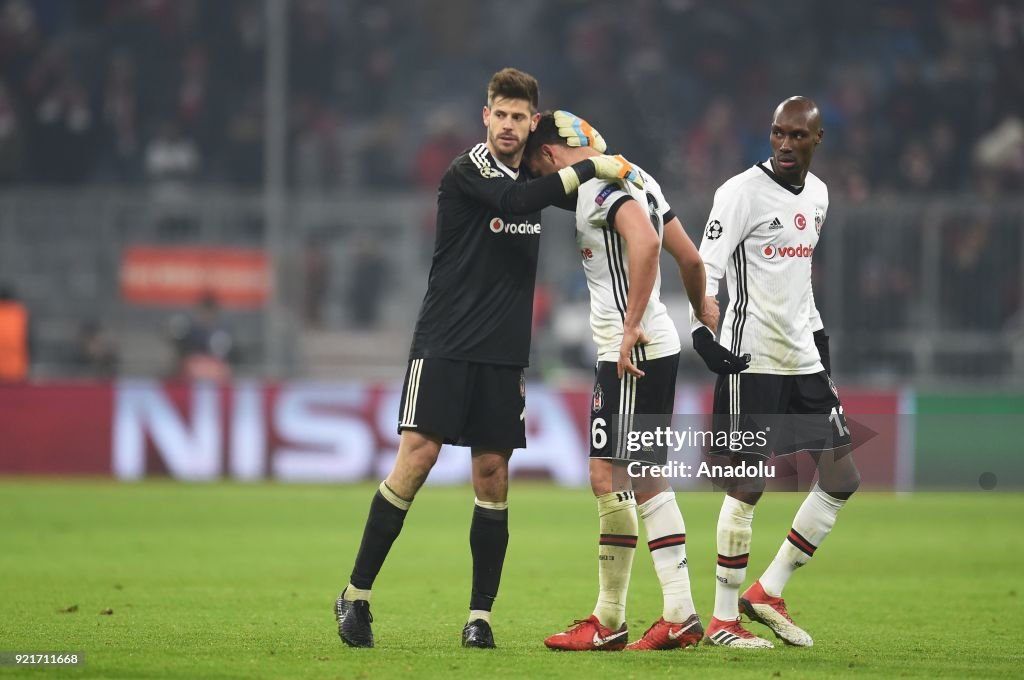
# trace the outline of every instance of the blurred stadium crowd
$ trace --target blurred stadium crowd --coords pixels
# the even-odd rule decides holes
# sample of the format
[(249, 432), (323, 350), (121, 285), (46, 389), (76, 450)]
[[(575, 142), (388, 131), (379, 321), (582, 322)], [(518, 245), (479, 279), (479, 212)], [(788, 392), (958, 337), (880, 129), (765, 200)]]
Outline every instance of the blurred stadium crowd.
[[(289, 0), (287, 26), (268, 25), (266, 0), (0, 0), (0, 289), (14, 290), (31, 311), (33, 375), (174, 374), (196, 353), (232, 363), (245, 373), (400, 375), (432, 251), (434, 191), (452, 158), (482, 137), (483, 87), (494, 70), (512, 64), (540, 78), (542, 107), (573, 109), (595, 124), (614, 147), (657, 177), (696, 240), (716, 186), (768, 154), (768, 123), (776, 102), (792, 93), (813, 96), (822, 107), (827, 137), (813, 169), (830, 187), (829, 236), (815, 255), (816, 290), (834, 338), (839, 369), (866, 381), (1024, 379), (1024, 67), (1024, 4), (1009, 0), (711, 1), (455, 0)], [(251, 248), (273, 258), (281, 298), (276, 310), (220, 308), (208, 298), (174, 309), (126, 301), (119, 280), (128, 246), (178, 244)], [(535, 304), (535, 365), (541, 373), (592, 366), (585, 285), (570, 237), (546, 237)], [(287, 220), (284, 239), (273, 244), (260, 192), (263, 182), (267, 53), (272, 35), (287, 36)], [(686, 316), (677, 280), (666, 275), (663, 294), (677, 320)], [(572, 230), (566, 216), (550, 210), (546, 233)]]
[[(704, 192), (763, 154), (768, 114), (781, 93), (811, 93), (823, 104), (830, 152), (816, 170), (830, 178), (833, 192), (861, 201), (878, 192), (974, 191), (1010, 194), (1024, 189), (1024, 5), (1004, 0), (867, 0), (855, 3), (653, 0), (632, 3), (526, 0), (516, 3), (295, 0), (289, 24), (289, 179), (296, 188), (329, 191), (345, 188), (433, 188), (453, 155), (478, 139), (482, 84), (495, 67), (495, 44), (505, 56), (517, 44), (516, 65), (541, 77), (543, 107), (573, 107), (600, 127), (607, 138), (667, 183), (687, 192)], [(170, 179), (247, 186), (261, 182), (264, 53), (267, 30), (262, 0), (0, 0), (0, 184), (31, 183), (74, 185)]]

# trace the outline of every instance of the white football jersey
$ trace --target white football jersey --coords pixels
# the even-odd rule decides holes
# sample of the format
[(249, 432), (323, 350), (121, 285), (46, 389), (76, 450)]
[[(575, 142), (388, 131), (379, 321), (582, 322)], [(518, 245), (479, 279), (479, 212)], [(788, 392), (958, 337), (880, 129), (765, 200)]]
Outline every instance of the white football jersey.
[[(617, 361), (628, 295), (629, 267), (626, 243), (612, 226), (614, 215), (623, 202), (631, 198), (639, 201), (649, 215), (653, 229), (658, 232), (659, 242), (663, 237), (665, 223), (674, 217), (657, 181), (634, 164), (644, 180), (645, 190), (640, 190), (627, 182), (624, 186), (598, 179), (589, 180), (579, 187), (576, 214), (576, 238), (589, 288), (591, 304), (590, 322), (600, 361)], [(641, 325), (650, 342), (638, 350), (633, 360), (651, 360), (680, 352), (680, 343), (677, 331), (660, 299), (660, 266)]]
[[(727, 276), (730, 300), (722, 321), (720, 343), (739, 356), (747, 352), (752, 356), (748, 372), (790, 375), (812, 374), (824, 370), (813, 339), (813, 332), (823, 327), (813, 296), (811, 277), (812, 256), (828, 209), (827, 186), (818, 178), (808, 172), (803, 188), (793, 188), (775, 176), (770, 161), (765, 161), (726, 181), (716, 192), (713, 207), (699, 248), (707, 272), (707, 295), (716, 297), (721, 277)], [(700, 327), (691, 312), (691, 330)]]

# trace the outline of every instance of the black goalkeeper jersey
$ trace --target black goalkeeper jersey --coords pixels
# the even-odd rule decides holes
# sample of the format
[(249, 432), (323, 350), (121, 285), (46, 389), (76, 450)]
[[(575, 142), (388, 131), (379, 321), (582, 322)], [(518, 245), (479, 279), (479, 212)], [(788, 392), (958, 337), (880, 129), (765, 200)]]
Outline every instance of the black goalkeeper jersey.
[(498, 162), (481, 142), (455, 159), (443, 177), (438, 193), (436, 239), (428, 285), (413, 337), (410, 359), (441, 358), (524, 367), (528, 365), (534, 293), (541, 228), (540, 208), (551, 203), (552, 196), (562, 192), (549, 178), (528, 182), (525, 171), (516, 172)]

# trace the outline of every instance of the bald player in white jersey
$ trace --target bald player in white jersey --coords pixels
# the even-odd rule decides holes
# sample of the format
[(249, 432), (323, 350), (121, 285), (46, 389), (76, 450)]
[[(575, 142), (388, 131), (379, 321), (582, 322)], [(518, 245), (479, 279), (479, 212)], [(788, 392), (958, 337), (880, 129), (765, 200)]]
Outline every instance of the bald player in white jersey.
[[(720, 278), (726, 276), (731, 300), (722, 323), (720, 343), (736, 355), (751, 356), (746, 372), (719, 375), (715, 389), (713, 425), (717, 435), (726, 432), (731, 446), (710, 450), (737, 465), (807, 450), (818, 466), (818, 480), (797, 513), (789, 533), (765, 574), (739, 597), (750, 552), (753, 510), (765, 487), (764, 479), (728, 479), (717, 531), (718, 552), (715, 609), (705, 637), (711, 644), (752, 648), (774, 646), (740, 626), (740, 606), (751, 619), (767, 626), (788, 645), (812, 646), (812, 637), (791, 621), (781, 592), (795, 569), (806, 564), (833, 527), (838, 513), (859, 485), (859, 474), (852, 459), (850, 433), (830, 372), (828, 342), (811, 288), (811, 262), (829, 206), (826, 185), (809, 171), (812, 156), (823, 137), (820, 112), (811, 100), (794, 96), (778, 105), (770, 128), (771, 158), (728, 180), (718, 189), (700, 248), (707, 272), (707, 296), (717, 296)], [(694, 346), (703, 357), (720, 356), (722, 349), (713, 336), (715, 327), (694, 319), (692, 323)]]
[[(662, 245), (675, 259), (692, 305), (704, 322), (717, 326), (717, 301), (705, 298), (704, 264), (654, 179), (634, 165), (643, 179), (644, 189), (606, 181), (585, 182), (579, 187), (574, 207), (576, 219), (576, 240), (590, 291), (592, 332), (599, 353), (591, 411), (590, 479), (598, 504), (600, 531), (598, 558), (600, 593), (592, 615), (544, 641), (549, 648), (563, 651), (672, 649), (698, 644), (704, 632), (692, 602), (685, 550), (685, 525), (673, 492), (663, 477), (629, 476), (628, 464), (665, 465), (667, 456), (666, 448), (630, 450), (619, 422), (641, 414), (655, 415), (667, 427), (671, 422), (680, 349), (679, 335), (660, 298), (659, 257)], [(565, 111), (544, 114), (528, 140), (523, 160), (534, 174), (548, 175), (604, 150), (603, 140), (585, 121)], [(649, 547), (664, 596), (663, 614), (640, 639), (629, 645), (625, 617), (626, 597), (638, 531), (637, 509), (645, 524)], [(565, 131), (578, 130), (576, 139)]]

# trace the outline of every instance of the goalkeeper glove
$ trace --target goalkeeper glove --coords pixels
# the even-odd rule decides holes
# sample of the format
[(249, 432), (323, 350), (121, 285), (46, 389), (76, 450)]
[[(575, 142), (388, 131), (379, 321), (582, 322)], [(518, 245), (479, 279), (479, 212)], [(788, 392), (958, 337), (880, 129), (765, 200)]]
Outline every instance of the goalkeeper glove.
[(750, 354), (745, 354), (741, 357), (734, 354), (718, 343), (709, 329), (703, 326), (692, 332), (693, 346), (710, 370), (719, 374), (732, 374), (739, 373), (747, 369), (751, 358)]
[(621, 155), (610, 156), (606, 154), (589, 159), (594, 163), (596, 170), (596, 176), (601, 179), (610, 180), (626, 180), (642, 191), (644, 187), (643, 180), (633, 166)]
[(576, 191), (582, 182), (591, 179), (590, 175), (582, 179), (580, 174), (589, 175), (586, 169), (577, 170), (578, 167), (590, 162), (594, 172), (594, 176), (600, 179), (611, 181), (627, 181), (642, 191), (645, 185), (639, 174), (627, 160), (620, 155), (613, 156), (605, 155), (591, 157), (572, 166), (559, 170), (558, 174), (562, 182), (565, 194), (569, 195)]
[(590, 146), (600, 153), (605, 153), (607, 146), (602, 135), (585, 120), (567, 111), (560, 110), (554, 112), (554, 120), (558, 133), (570, 147), (581, 147)]
[(814, 343), (819, 353), (821, 362), (827, 374), (831, 377), (829, 338), (825, 333), (823, 328), (813, 333)]

